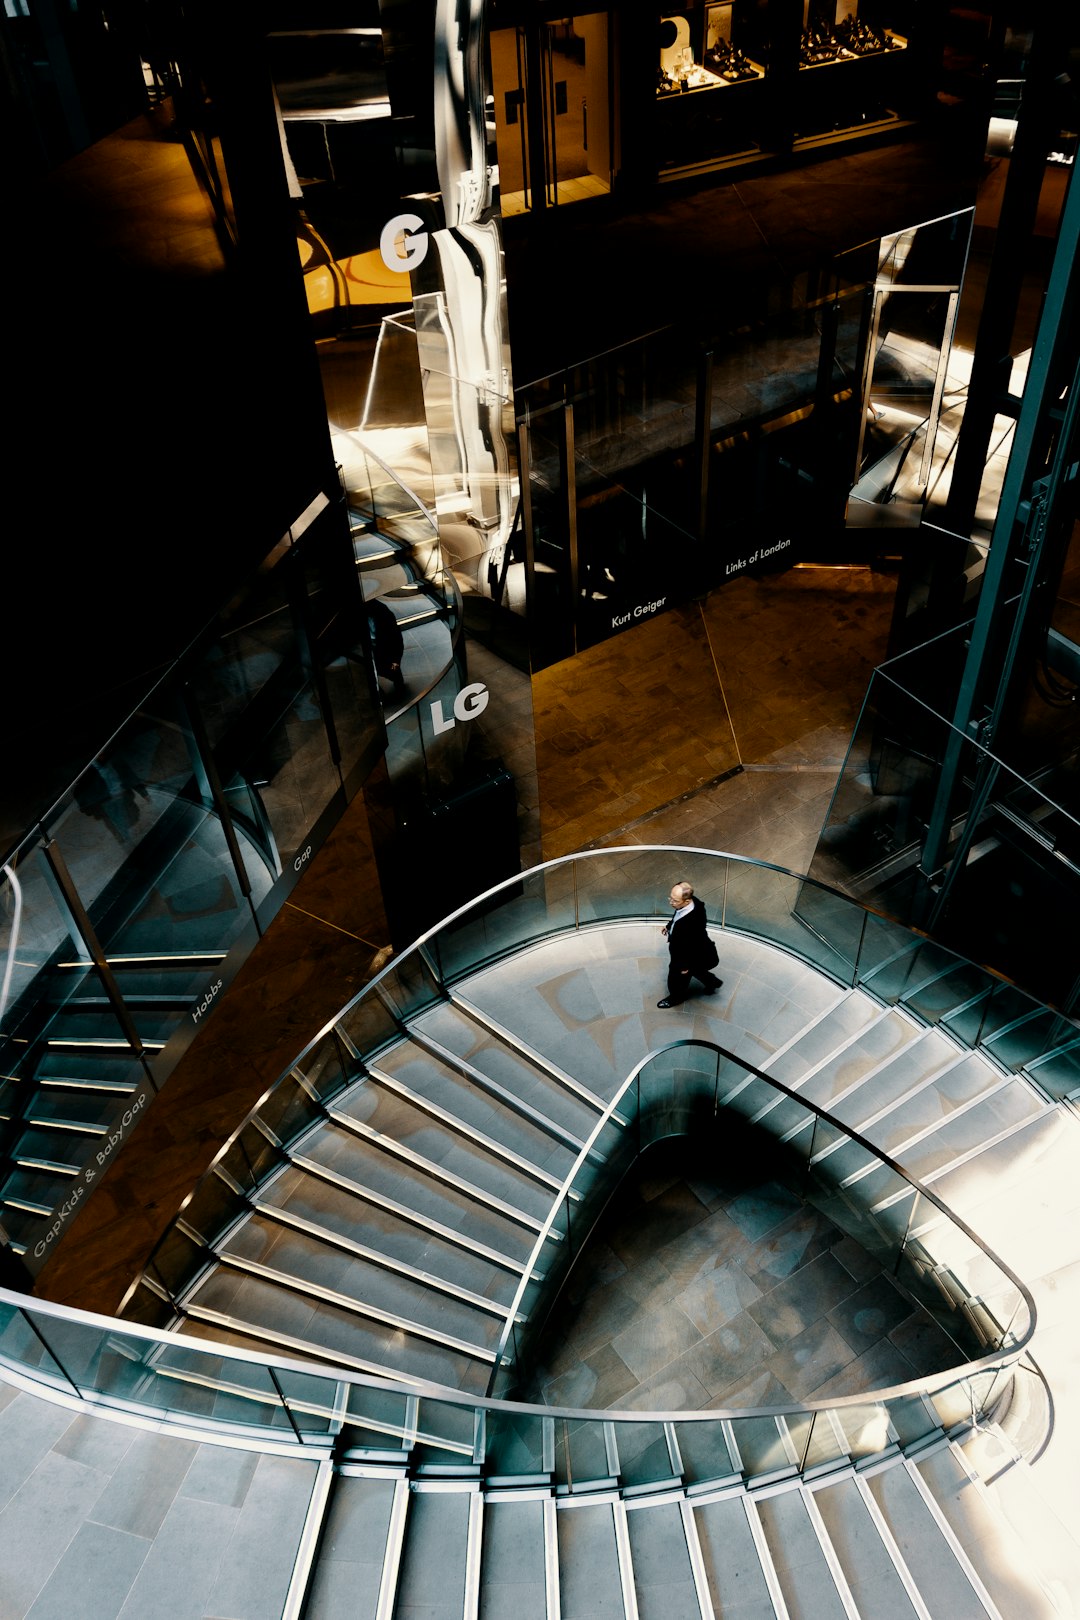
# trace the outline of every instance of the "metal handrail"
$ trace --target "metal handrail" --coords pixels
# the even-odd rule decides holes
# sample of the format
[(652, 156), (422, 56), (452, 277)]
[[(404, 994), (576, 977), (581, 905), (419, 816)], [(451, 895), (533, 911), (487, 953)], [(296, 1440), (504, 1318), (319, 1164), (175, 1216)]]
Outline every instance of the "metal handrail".
[[(1029, 1325), (1025, 1334), (1008, 1350), (1009, 1359), (1020, 1354), (1033, 1337), (1036, 1320), (1035, 1300), (1018, 1276), (935, 1193), (907, 1173), (901, 1165), (859, 1133), (810, 1100), (717, 1042), (695, 1038), (683, 1038), (651, 1051), (639, 1061), (608, 1103), (580, 1150), (535, 1241), (508, 1313), (496, 1352), (496, 1368), (501, 1361), (514, 1328), (515, 1317), (556, 1218), (570, 1196), (573, 1185), (595, 1148), (596, 1142), (643, 1071), (665, 1053), (684, 1048), (704, 1049), (738, 1065), (785, 1097), (797, 1103), (820, 1122), (841, 1132), (906, 1182), (916, 1196), (926, 1200), (984, 1254), (1018, 1292), (1028, 1312)], [(1003, 1347), (920, 1383), (924, 1393), (953, 1381), (959, 1372), (968, 1374), (1000, 1364)], [(796, 1403), (790, 1407), (773, 1409), (777, 1413), (829, 1409), (831, 1401)], [(885, 1402), (898, 1392), (887, 1386), (864, 1394), (861, 1399)]]
[[(247, 1351), (165, 1329), (151, 1328), (31, 1298), (0, 1288), (0, 1304), (23, 1315), (36, 1334), (33, 1318), (101, 1330), (147, 1346), (150, 1353), (175, 1346), (189, 1357), (200, 1354), (281, 1376), (302, 1375), (306, 1381), (326, 1379), (337, 1393), (352, 1386), (376, 1389), (386, 1394), (428, 1398), (440, 1404), (493, 1414), (502, 1412), (579, 1421), (601, 1419), (619, 1424), (650, 1422), (698, 1423), (761, 1417), (813, 1416), (822, 1412), (883, 1405), (893, 1401), (940, 1392), (987, 1370), (1001, 1370), (1018, 1360), (1035, 1331), (1035, 1304), (1023, 1283), (936, 1195), (908, 1175), (894, 1160), (824, 1110), (717, 1043), (689, 1040), (674, 1042), (663, 1051), (701, 1045), (736, 1064), (855, 1141), (895, 1173), (979, 1248), (1017, 1291), (1028, 1312), (1027, 1330), (1006, 1351), (1003, 1347), (941, 1373), (855, 1395), (774, 1407), (653, 1412), (625, 1412), (580, 1408), (557, 1408), (471, 1394), (409, 1375), (379, 1376), (348, 1371), (332, 1364)], [(264, 1096), (215, 1158), (210, 1175), (248, 1124), (254, 1120), (278, 1086), (302, 1069), (304, 1062), (364, 998), (375, 994), (391, 1006), (394, 999), (384, 993), (401, 964), (402, 958), (390, 963), (321, 1030)], [(653, 852), (668, 857), (703, 856), (724, 862), (725, 875), (738, 866), (773, 873), (841, 902), (865, 919), (869, 909), (825, 885), (774, 864), (708, 850), (662, 846), (631, 846), (625, 854), (634, 859)], [(431, 965), (438, 936), (523, 882), (519, 876), (497, 885), (455, 911), (441, 923), (426, 931), (403, 956)], [(103, 1410), (141, 1412), (141, 1403), (64, 1375), (75, 1396)], [(502, 955), (579, 928), (642, 919), (640, 912), (589, 922), (575, 905), (573, 922), (535, 938), (513, 940)], [(164, 1421), (225, 1434), (236, 1432), (238, 1425), (219, 1418), (193, 1418), (187, 1411), (166, 1409)], [(529, 878), (572, 864), (576, 888), (579, 862), (597, 859), (611, 863), (613, 851), (597, 850), (549, 861), (531, 871)], [(592, 1133), (578, 1159), (579, 1165), (626, 1091), (658, 1053), (651, 1052), (634, 1068)], [(55, 1388), (29, 1365), (0, 1354), (0, 1363), (19, 1382), (50, 1391), (55, 1399)], [(326, 1445), (326, 1435), (303, 1435), (297, 1430), (295, 1440), (304, 1445)], [(917, 946), (922, 936), (889, 922)], [(777, 940), (764, 930), (760, 936), (790, 952), (790, 942)], [(290, 1444), (288, 1434), (275, 1434), (275, 1446)], [(807, 956), (819, 973), (830, 976), (822, 964)], [(851, 963), (851, 984), (858, 978), (858, 961)], [(195, 1188), (181, 1207), (181, 1216), (199, 1189)], [(985, 969), (977, 969), (989, 982), (998, 978)], [(446, 982), (438, 972), (435, 980), (445, 994)], [(831, 944), (828, 949), (840, 960), (848, 960)], [(161, 1421), (161, 1403), (155, 1403), (156, 1421)], [(297, 1410), (312, 1404), (307, 1400), (294, 1404)], [(481, 958), (486, 963), (494, 958), (491, 952)], [(241, 1425), (241, 1432), (251, 1434), (251, 1428)], [(257, 1400), (258, 1391), (245, 1391)]]

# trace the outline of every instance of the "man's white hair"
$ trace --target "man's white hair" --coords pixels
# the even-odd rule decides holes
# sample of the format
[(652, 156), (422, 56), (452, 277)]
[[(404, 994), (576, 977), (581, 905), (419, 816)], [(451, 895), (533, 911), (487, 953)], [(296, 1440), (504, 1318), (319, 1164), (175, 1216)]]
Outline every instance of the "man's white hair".
[(692, 885), (683, 879), (673, 884), (672, 888), (672, 892), (679, 891), (682, 896), (682, 902), (684, 905), (693, 897), (694, 893)]

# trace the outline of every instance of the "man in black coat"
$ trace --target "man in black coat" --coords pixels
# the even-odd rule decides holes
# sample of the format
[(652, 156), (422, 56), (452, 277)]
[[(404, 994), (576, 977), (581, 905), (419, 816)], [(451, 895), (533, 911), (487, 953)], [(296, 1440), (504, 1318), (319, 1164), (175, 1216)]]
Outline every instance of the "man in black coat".
[(674, 885), (669, 896), (674, 912), (672, 919), (661, 931), (668, 941), (670, 961), (668, 976), (668, 996), (657, 1003), (659, 1008), (668, 1008), (680, 1004), (687, 996), (691, 978), (698, 978), (708, 994), (721, 987), (723, 981), (715, 977), (711, 970), (717, 963), (716, 949), (707, 932), (707, 916), (704, 902), (694, 897), (692, 885), (682, 880)]

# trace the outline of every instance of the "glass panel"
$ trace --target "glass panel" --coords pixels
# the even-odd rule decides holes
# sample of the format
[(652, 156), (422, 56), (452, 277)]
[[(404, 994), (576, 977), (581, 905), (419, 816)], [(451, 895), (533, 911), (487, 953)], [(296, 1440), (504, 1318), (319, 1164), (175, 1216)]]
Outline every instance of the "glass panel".
[(853, 984), (855, 979), (855, 966), (859, 958), (866, 915), (860, 907), (841, 897), (807, 882), (800, 887), (795, 905), (795, 914), (804, 927), (826, 944), (844, 963), (843, 982)]
[(0, 1359), (68, 1392), (72, 1386), (64, 1368), (48, 1349), (48, 1320), (31, 1326), (31, 1315), (16, 1307), (0, 1301)]
[[(726, 923), (759, 937), (765, 937), (788, 948), (840, 982), (851, 983), (851, 965), (840, 950), (803, 923), (798, 910), (805, 887), (795, 878), (768, 868), (732, 862), (726, 898)], [(818, 922), (825, 921), (826, 903), (822, 902), (813, 909)], [(846, 920), (841, 936), (849, 946), (851, 929)], [(832, 916), (843, 917), (843, 903), (838, 899)]]
[(357, 1060), (350, 1058), (347, 1066), (344, 1053), (333, 1030), (306, 1052), (296, 1066), (303, 1075), (312, 1091), (323, 1101), (331, 1099), (348, 1086), (362, 1071)]
[(265, 1134), (253, 1122), (244, 1125), (219, 1162), (222, 1169), (234, 1179), (246, 1192), (252, 1192), (285, 1161), (281, 1148), (270, 1142)]
[[(375, 991), (363, 999), (370, 1000), (378, 998), (386, 1010), (383, 1017), (376, 1016), (375, 1023), (376, 1034), (390, 1023), (396, 1036), (400, 1033), (400, 1025), (443, 998), (444, 992), (422, 951), (412, 951), (399, 963), (395, 963), (382, 976)], [(345, 1011), (338, 1023), (359, 1048), (354, 1030), (356, 1013), (363, 1015), (363, 1001)]]
[(443, 977), (448, 984), (482, 963), (503, 956), (527, 944), (576, 925), (577, 915), (576, 889), (577, 863), (566, 863), (557, 867), (526, 875), (520, 882), (509, 885), (494, 900), (472, 910), (440, 932), (434, 944)]
[(331, 706), (334, 726), (341, 757), (340, 769), (342, 777), (347, 781), (351, 772), (367, 759), (382, 738), (382, 719), (372, 695), (364, 644), (360, 643), (328, 661), (324, 674), (326, 690)]
[(291, 610), (287, 598), (285, 573), (279, 568), (272, 568), (262, 575), (259, 589), (240, 599), (217, 620), (216, 635), (191, 676), (191, 686), (212, 748), (216, 750), (257, 695), (281, 670), (294, 649), (294, 629)]
[[(665, 1136), (694, 1133), (701, 1123), (712, 1122), (715, 1105), (719, 1059), (717, 1054), (703, 1047), (681, 1046), (658, 1056), (647, 1064), (638, 1077), (635, 1088), (640, 1150)], [(625, 1103), (620, 1111), (626, 1112)]]
[(283, 1396), (293, 1423), (303, 1434), (324, 1434), (330, 1432), (335, 1419), (342, 1386), (336, 1379), (283, 1369), (274, 1369), (275, 1381)]
[(890, 1427), (898, 1443), (904, 1448), (936, 1432), (938, 1425), (937, 1415), (928, 1399), (918, 1395), (900, 1397), (890, 1402), (888, 1410)]
[(156, 1289), (150, 1287), (144, 1277), (126, 1297), (124, 1303), (124, 1319), (142, 1326), (166, 1330), (173, 1326), (176, 1314), (172, 1304), (162, 1298)]
[(210, 1258), (202, 1244), (186, 1233), (180, 1225), (173, 1223), (155, 1250), (148, 1266), (149, 1273), (166, 1291), (172, 1299), (178, 1299), (190, 1282), (208, 1263)]
[[(634, 918), (655, 918), (660, 924), (671, 917), (669, 894), (673, 883), (682, 872), (683, 856), (649, 849), (638, 851), (615, 851), (577, 862), (580, 919), (582, 923)], [(724, 874), (713, 870), (714, 884)], [(673, 873), (673, 861), (679, 866), (679, 874)]]
[(936, 1413), (939, 1425), (946, 1430), (975, 1418), (978, 1413), (980, 1392), (988, 1390), (993, 1384), (995, 1377), (993, 1373), (978, 1375), (952, 1385), (929, 1396), (928, 1401)]
[(673, 1467), (664, 1427), (660, 1424), (641, 1422), (620, 1422), (613, 1425), (619, 1464), (619, 1478), (624, 1485), (648, 1484), (673, 1478)]
[[(0, 1012), (0, 1028), (5, 1045), (15, 1031), (27, 1030), (23, 1040), (31, 1039), (28, 1022), (37, 1002), (45, 998), (62, 1001), (73, 992), (88, 971), (87, 951), (76, 943), (64, 910), (59, 904), (49, 870), (36, 843), (27, 843), (11, 857), (0, 876), (0, 962), (4, 976), (5, 992)], [(48, 972), (56, 983), (51, 994), (35, 981)], [(6, 1059), (3, 1072), (11, 1072), (17, 1060), (13, 1056)], [(70, 979), (70, 988), (63, 989), (65, 972)]]
[(762, 1474), (792, 1469), (798, 1460), (784, 1422), (772, 1417), (733, 1418), (731, 1426), (740, 1457), (744, 1476), (749, 1479)]
[(425, 1397), (421, 1399), (416, 1454), (418, 1463), (435, 1465), (468, 1464), (473, 1461), (475, 1442), (475, 1421), (473, 1409), (468, 1406), (457, 1406)]
[(302, 675), (298, 666), (290, 662), (279, 674), (275, 683), (280, 689), (277, 723), (254, 740), (254, 748), (245, 754), (242, 774), (245, 780), (230, 779), (230, 807), (252, 782), (262, 808), (262, 816), (272, 831), (276, 855), (281, 867), (287, 867), (303, 849), (305, 840), (341, 785), (341, 776), (333, 759), (315, 684)]
[[(537, 1257), (533, 1273), (527, 1279), (518, 1306), (518, 1313), (529, 1323), (538, 1305), (551, 1296), (550, 1290), (556, 1289), (572, 1258), (573, 1252), (569, 1234), (569, 1204), (564, 1200), (552, 1216), (549, 1234)], [(516, 1330), (518, 1344), (524, 1342), (526, 1336), (520, 1324)]]
[(832, 1416), (833, 1427), (839, 1431), (838, 1452), (855, 1460), (879, 1454), (889, 1444), (890, 1408), (883, 1403), (868, 1403), (864, 1405), (839, 1407)]
[(260, 1109), (260, 1119), (286, 1147), (293, 1143), (311, 1126), (324, 1118), (323, 1110), (309, 1095), (297, 1079), (290, 1075), (283, 1078), (270, 1094)]
[[(336, 1024), (353, 1045), (367, 1057), (372, 1058), (386, 1045), (400, 1038), (401, 1028), (383, 998), (385, 979), (380, 978), (378, 985), (367, 990), (342, 1012)], [(392, 988), (386, 992), (388, 999), (392, 993)], [(301, 1057), (301, 1067), (307, 1058)]]
[(211, 1171), (199, 1182), (188, 1201), (182, 1206), (181, 1217), (184, 1223), (198, 1235), (209, 1248), (246, 1208), (245, 1203), (220, 1176)]
[(411, 1437), (410, 1420), (411, 1403), (405, 1395), (365, 1385), (351, 1384), (346, 1386), (348, 1394), (346, 1412), (346, 1433), (350, 1447), (379, 1450), (397, 1454), (406, 1449), (406, 1434)]
[[(1080, 1044), (1074, 1043), (1052, 1052), (1028, 1065), (1028, 1072), (1037, 1085), (1051, 1096), (1058, 1099), (1075, 1098), (1080, 1094)], [(1070, 1024), (1068, 1032), (1075, 1032)]]
[(604, 1422), (599, 1419), (587, 1421), (556, 1419), (556, 1480), (572, 1489), (583, 1489), (613, 1477), (614, 1459), (608, 1456)]
[[(879, 1179), (874, 1181), (875, 1197), (883, 1185), (887, 1191), (906, 1184), (890, 1178), (873, 1149), (853, 1140), (843, 1129), (819, 1118), (812, 1128), (815, 1177), (828, 1196), (839, 1186), (871, 1169)], [(801, 1149), (808, 1151), (810, 1147), (809, 1127), (800, 1133), (798, 1140)]]
[[(86, 949), (69, 926), (67, 911), (42, 850), (27, 843), (9, 862), (0, 879), (0, 981), (7, 989), (0, 1002), (0, 1146), (9, 1154), (37, 1158), (59, 1168), (10, 1167), (4, 1182), (3, 1228), (10, 1240), (26, 1247), (32, 1259), (39, 1245), (49, 1245), (53, 1211), (72, 1196), (74, 1176), (99, 1145), (95, 1138), (126, 1108), (129, 1093), (145, 1083), (145, 1073), (107, 999), (103, 982), (88, 962)], [(90, 1096), (85, 1104), (87, 1125), (95, 1134), (81, 1140), (69, 1132), (49, 1129), (52, 1117), (67, 1118), (74, 1104), (40, 1083), (47, 1078), (87, 1079), (86, 1071), (111, 1084), (113, 1092)], [(87, 1037), (109, 1045), (86, 1046)], [(44, 1046), (45, 1037), (57, 1043), (49, 1050)]]
[(486, 1417), (486, 1467), (488, 1475), (516, 1477), (545, 1474), (544, 1429), (551, 1419), (504, 1411), (490, 1411)]
[(684, 1422), (676, 1424), (678, 1446), (683, 1466), (683, 1477), (687, 1484), (722, 1478), (738, 1471), (731, 1458), (723, 1425), (720, 1420)]
[(149, 1408), (180, 1419), (192, 1417), (232, 1425), (280, 1430), (283, 1438), (292, 1438), (293, 1432), (267, 1368), (195, 1346), (166, 1345), (135, 1358), (136, 1346), (112, 1343), (93, 1368), (96, 1385), (109, 1398)]
[[(764, 1080), (748, 1075), (737, 1064), (729, 1063), (720, 1070), (720, 1097), (721, 1117), (717, 1123), (722, 1131), (724, 1122), (722, 1115), (725, 1110), (748, 1119), (752, 1118), (767, 1104), (772, 1102), (776, 1095), (775, 1089)], [(737, 1140), (746, 1140), (742, 1135)]]
[[(252, 1127), (243, 1127), (238, 1137), (228, 1145), (214, 1167), (214, 1171), (221, 1170), (222, 1176), (236, 1181), (244, 1194), (250, 1195), (256, 1190), (258, 1183), (247, 1155), (244, 1140), (245, 1132), (251, 1132)], [(285, 1155), (274, 1148), (260, 1132), (255, 1131), (254, 1136), (260, 1136), (271, 1154), (265, 1164), (268, 1169), (285, 1162)]]

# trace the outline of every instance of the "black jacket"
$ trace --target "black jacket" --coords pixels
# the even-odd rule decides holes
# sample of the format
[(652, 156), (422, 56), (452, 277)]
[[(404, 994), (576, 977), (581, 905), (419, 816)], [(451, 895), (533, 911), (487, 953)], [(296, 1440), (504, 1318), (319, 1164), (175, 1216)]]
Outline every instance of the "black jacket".
[(707, 915), (704, 903), (694, 896), (691, 913), (668, 925), (668, 946), (672, 965), (680, 970), (693, 970), (706, 965), (707, 959), (711, 956), (707, 931)]

